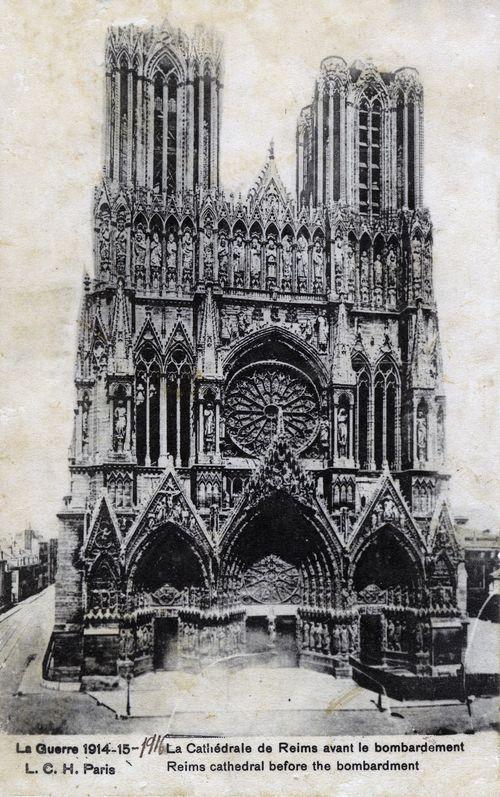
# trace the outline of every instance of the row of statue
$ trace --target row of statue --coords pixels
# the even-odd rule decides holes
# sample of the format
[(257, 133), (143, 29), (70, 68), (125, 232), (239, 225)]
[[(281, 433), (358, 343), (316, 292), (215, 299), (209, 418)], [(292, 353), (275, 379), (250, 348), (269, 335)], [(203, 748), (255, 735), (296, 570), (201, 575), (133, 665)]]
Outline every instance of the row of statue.
[[(231, 239), (225, 229), (214, 230), (209, 221), (200, 233), (199, 251), (203, 278), (208, 281), (216, 277), (223, 286), (247, 288), (304, 292), (323, 292), (326, 286), (326, 263), (324, 238), (317, 234), (311, 242), (301, 230), (296, 240), (287, 232), (280, 238), (272, 232), (263, 241), (261, 234), (237, 229)], [(403, 280), (398, 262), (399, 254), (395, 243), (390, 242), (374, 251), (361, 243), (359, 251), (356, 241), (338, 235), (334, 238), (332, 279), (335, 292), (368, 307), (396, 306), (398, 295), (404, 284), (408, 300), (420, 298), (427, 302), (432, 300), (432, 254), (430, 239), (423, 241), (417, 236), (412, 238), (408, 258), (409, 276)], [(144, 223), (138, 221), (133, 230), (131, 247), (135, 280), (139, 288), (156, 290), (165, 284), (169, 289), (179, 284), (189, 286), (193, 281), (195, 234), (189, 223), (181, 229), (170, 227), (164, 235), (160, 229), (153, 228), (148, 232)], [(113, 255), (111, 246), (112, 224), (109, 209), (103, 206), (98, 218), (97, 247), (101, 280), (109, 281), (113, 264), (117, 275), (126, 275), (128, 236), (125, 213), (121, 211), (117, 214)]]
[(310, 317), (299, 320), (296, 307), (288, 307), (282, 317), (279, 306), (274, 305), (270, 307), (269, 319), (266, 319), (262, 308), (256, 306), (252, 311), (241, 309), (235, 314), (230, 314), (224, 311), (221, 313), (220, 338), (222, 346), (230, 345), (234, 342), (265, 327), (280, 325), (289, 330), (311, 345), (316, 346), (320, 352), (328, 351), (329, 331), (329, 323), (324, 310), (318, 310), (315, 320)]
[(297, 623), (297, 638), (299, 649), (306, 650), (326, 655), (340, 655), (346, 658), (349, 653), (355, 653), (359, 646), (359, 634), (357, 623), (347, 624), (332, 624), (326, 621), (310, 621), (299, 617)]
[(232, 655), (243, 650), (245, 645), (245, 623), (241, 620), (213, 625), (207, 625), (200, 627), (195, 624), (179, 620), (178, 647), (180, 655), (189, 657), (206, 656), (215, 657)]

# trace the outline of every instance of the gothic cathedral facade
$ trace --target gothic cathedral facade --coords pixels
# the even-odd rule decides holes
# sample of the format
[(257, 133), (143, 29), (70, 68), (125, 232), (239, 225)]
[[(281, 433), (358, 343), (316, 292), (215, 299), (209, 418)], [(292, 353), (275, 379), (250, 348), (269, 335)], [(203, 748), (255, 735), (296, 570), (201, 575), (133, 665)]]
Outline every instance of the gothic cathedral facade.
[(458, 671), (465, 643), (464, 568), (445, 495), (445, 401), (432, 269), (432, 225), (422, 197), (423, 137), (423, 94), (417, 71), (406, 67), (389, 74), (367, 64), (331, 57), (322, 61), (310, 104), (299, 113), (296, 138), (296, 197), (291, 197), (280, 178), (272, 145), (263, 169), (246, 197), (224, 193), (219, 184), (222, 77), (222, 45), (213, 33), (198, 27), (192, 37), (166, 26), (144, 30), (131, 26), (110, 30), (107, 41), (104, 176), (94, 195), (94, 276), (84, 278), (75, 379), (74, 431), (69, 456), (71, 490), (62, 509), (54, 630), (45, 660), (45, 679), (112, 685), (121, 673), (167, 668), (197, 669), (212, 661), (239, 658), (315, 668), (341, 677), (366, 666), (429, 677)]

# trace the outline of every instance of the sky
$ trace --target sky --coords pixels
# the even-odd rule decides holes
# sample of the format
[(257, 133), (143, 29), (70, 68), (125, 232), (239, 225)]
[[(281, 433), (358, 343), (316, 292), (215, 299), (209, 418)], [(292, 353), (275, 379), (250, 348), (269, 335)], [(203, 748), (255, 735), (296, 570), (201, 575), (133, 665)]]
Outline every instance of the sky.
[(479, 528), (498, 524), (496, 456), (500, 437), (498, 371), (498, 270), (495, 263), (497, 232), (496, 185), (496, 94), (498, 70), (496, 4), (487, 2), (364, 0), (271, 1), (267, 0), (141, 2), (119, 0), (3, 0), (0, 40), (0, 76), (2, 97), (0, 195), (1, 274), (0, 309), (0, 538), (12, 535), (29, 523), (49, 535), (58, 530), (56, 515), (69, 484), (67, 453), (71, 435), (74, 399), (73, 379), (77, 318), (84, 270), (92, 271), (92, 193), (102, 174), (105, 34), (108, 24), (160, 24), (164, 18), (190, 32), (196, 23), (212, 24), (224, 39), (225, 61), (223, 119), (221, 134), (221, 183), (227, 190), (247, 192), (265, 161), (270, 139), (274, 140), (278, 169), (291, 192), (295, 184), (295, 125), (300, 108), (309, 103), (321, 59), (333, 53), (351, 61), (370, 58), (384, 72), (411, 65), (419, 70), (424, 88), (424, 201), (433, 218), (435, 283), (444, 360), (451, 504), (457, 514), (466, 513)]

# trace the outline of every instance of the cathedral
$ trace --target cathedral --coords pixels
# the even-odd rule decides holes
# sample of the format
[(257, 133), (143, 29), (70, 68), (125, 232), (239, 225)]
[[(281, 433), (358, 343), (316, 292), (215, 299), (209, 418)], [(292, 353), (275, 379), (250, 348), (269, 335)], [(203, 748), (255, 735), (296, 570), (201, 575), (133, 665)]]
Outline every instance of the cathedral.
[(209, 663), (308, 667), (339, 677), (375, 673), (420, 681), (457, 675), (466, 643), (465, 570), (446, 498), (445, 403), (438, 323), (433, 288), (431, 219), (423, 204), (423, 91), (416, 69), (403, 67), (391, 73), (334, 55), (322, 60), (309, 103), (299, 114), (296, 131), (296, 194), (292, 197), (281, 180), (272, 143), (262, 169), (246, 197), (225, 193), (219, 184), (223, 69), (221, 41), (201, 26), (190, 36), (167, 25), (145, 29), (130, 26), (110, 29), (107, 39), (103, 178), (94, 193), (94, 276), (84, 276), (76, 360), (74, 425), (69, 457), (71, 488), (62, 508), (54, 628), (44, 662), (44, 678), (106, 688), (117, 684), (120, 675), (162, 669), (200, 670)]

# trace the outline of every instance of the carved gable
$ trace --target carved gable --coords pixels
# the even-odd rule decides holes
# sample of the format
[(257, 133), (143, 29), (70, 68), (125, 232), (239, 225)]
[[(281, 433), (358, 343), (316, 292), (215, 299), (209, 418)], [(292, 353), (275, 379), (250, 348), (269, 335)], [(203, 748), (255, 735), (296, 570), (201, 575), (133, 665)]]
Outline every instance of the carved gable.
[(387, 471), (382, 474), (372, 496), (351, 532), (348, 542), (352, 552), (362, 543), (364, 539), (377, 529), (387, 524), (391, 525), (406, 535), (421, 549), (425, 547), (425, 541), (419, 528), (414, 520), (402, 495), (389, 472)]
[(429, 542), (433, 555), (437, 563), (440, 556), (444, 554), (452, 564), (456, 564), (460, 558), (460, 549), (455, 534), (454, 527), (449, 508), (445, 500), (442, 503), (437, 505), (430, 527)]
[(88, 535), (83, 550), (83, 556), (87, 559), (95, 559), (103, 553), (110, 554), (113, 558), (118, 557), (121, 545), (121, 535), (116, 515), (106, 493), (103, 493), (101, 497), (96, 503), (92, 517), (90, 522)]
[(125, 542), (126, 556), (128, 560), (146, 536), (168, 523), (172, 523), (180, 527), (189, 535), (198, 541), (206, 551), (210, 545), (210, 540), (204, 523), (190, 499), (186, 496), (179, 480), (173, 468), (169, 467), (166, 471), (165, 475), (161, 482), (130, 529)]

